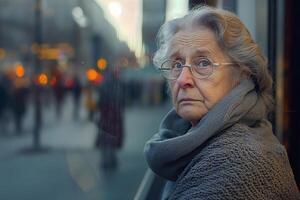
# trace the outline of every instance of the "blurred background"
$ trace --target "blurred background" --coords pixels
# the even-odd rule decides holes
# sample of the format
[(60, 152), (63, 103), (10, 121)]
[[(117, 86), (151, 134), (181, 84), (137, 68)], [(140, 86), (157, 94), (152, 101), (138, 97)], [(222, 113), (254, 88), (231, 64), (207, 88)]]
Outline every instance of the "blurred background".
[(299, 1), (293, 0), (130, 0), (0, 0), (0, 199), (9, 200), (21, 199), (25, 200), (40, 199), (50, 200), (135, 199), (156, 199), (150, 195), (160, 190), (160, 185), (145, 175), (147, 168), (143, 155), (143, 145), (157, 130), (160, 122), (164, 115), (171, 107), (164, 80), (155, 69), (151, 61), (156, 46), (155, 37), (160, 26), (167, 20), (185, 15), (193, 7), (203, 3), (235, 12), (243, 21), (268, 58), (270, 70), (274, 79), (274, 94), (276, 98), (275, 112), (270, 116), (276, 136), (287, 149), (298, 186), (300, 185), (300, 137), (298, 131), (300, 127), (300, 98), (299, 93), (300, 70), (297, 51), (300, 44), (300, 30), (297, 19), (300, 8)]

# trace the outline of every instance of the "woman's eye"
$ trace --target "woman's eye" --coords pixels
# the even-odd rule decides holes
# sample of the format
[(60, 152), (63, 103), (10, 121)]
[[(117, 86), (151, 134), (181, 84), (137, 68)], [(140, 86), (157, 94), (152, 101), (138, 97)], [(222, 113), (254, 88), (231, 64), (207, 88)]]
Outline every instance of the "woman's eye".
[(209, 60), (205, 59), (200, 59), (196, 61), (195, 64), (196, 65), (199, 67), (206, 68), (204, 67), (209, 67), (211, 63)]
[(173, 63), (173, 67), (171, 68), (179, 69), (177, 68), (182, 68), (182, 64), (178, 62), (174, 62), (176, 63)]

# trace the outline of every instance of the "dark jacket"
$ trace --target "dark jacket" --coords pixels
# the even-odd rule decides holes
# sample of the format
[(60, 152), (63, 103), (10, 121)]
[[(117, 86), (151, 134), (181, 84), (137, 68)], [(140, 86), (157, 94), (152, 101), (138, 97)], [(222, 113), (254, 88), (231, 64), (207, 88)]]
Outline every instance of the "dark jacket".
[(100, 117), (98, 125), (100, 131), (97, 138), (96, 145), (100, 147), (103, 146), (112, 146), (117, 148), (121, 148), (123, 144), (124, 127), (123, 123), (124, 103), (124, 89), (122, 84), (120, 80), (116, 77), (112, 77), (112, 78), (105, 81), (101, 86), (99, 90), (99, 95), (98, 106), (100, 114)]

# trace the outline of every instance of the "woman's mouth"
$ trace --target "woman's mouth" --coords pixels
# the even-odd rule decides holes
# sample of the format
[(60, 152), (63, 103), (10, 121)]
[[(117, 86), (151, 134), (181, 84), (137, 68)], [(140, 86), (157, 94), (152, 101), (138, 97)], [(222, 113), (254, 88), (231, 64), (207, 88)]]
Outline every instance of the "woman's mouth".
[(183, 103), (184, 104), (190, 104), (196, 102), (203, 102), (201, 103), (205, 102), (202, 100), (190, 98), (183, 98), (179, 100), (179, 104)]

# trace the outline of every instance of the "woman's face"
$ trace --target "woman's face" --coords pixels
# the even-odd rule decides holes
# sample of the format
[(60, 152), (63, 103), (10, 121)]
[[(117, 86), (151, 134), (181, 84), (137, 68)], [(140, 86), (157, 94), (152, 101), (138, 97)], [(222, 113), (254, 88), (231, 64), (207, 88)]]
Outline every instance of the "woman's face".
[[(181, 72), (181, 73), (177, 79), (169, 81), (172, 97), (173, 104), (179, 116), (191, 122), (194, 127), (202, 117), (219, 101), (234, 87), (233, 78), (231, 78), (231, 66), (218, 66), (220, 67), (215, 67), (212, 75), (205, 79), (197, 79), (192, 74), (189, 67), (184, 67)], [(178, 32), (171, 40), (168, 56), (171, 59), (180, 61), (186, 65), (190, 65), (195, 58), (199, 57), (205, 57), (215, 63), (231, 62), (230, 61), (221, 50), (216, 41), (213, 33), (209, 30), (204, 28), (205, 29), (187, 30)]]

